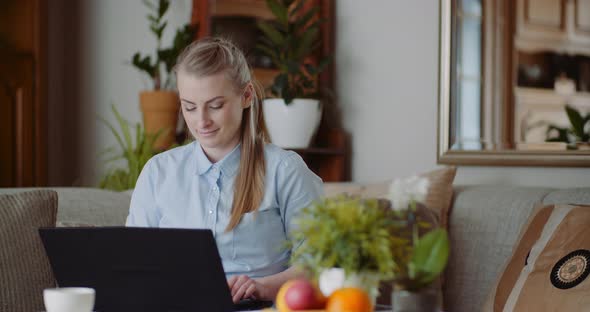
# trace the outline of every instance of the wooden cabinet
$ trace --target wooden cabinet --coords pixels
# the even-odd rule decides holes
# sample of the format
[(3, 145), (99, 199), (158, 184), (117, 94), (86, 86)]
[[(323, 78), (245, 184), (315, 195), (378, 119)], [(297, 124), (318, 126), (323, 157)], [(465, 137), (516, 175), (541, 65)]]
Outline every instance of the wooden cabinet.
[[(264, 55), (260, 55), (254, 48), (262, 33), (256, 27), (256, 20), (268, 20), (274, 18), (267, 6), (265, 0), (193, 0), (192, 23), (198, 28), (197, 38), (214, 35), (220, 35), (231, 38), (245, 53), (256, 78), (265, 88), (271, 85), (278, 72)], [(349, 139), (343, 130), (333, 125), (338, 123), (333, 121), (335, 117), (324, 111), (320, 128), (314, 142), (310, 148), (293, 150), (301, 155), (311, 169), (325, 181), (346, 181), (350, 179), (349, 168)], [(318, 59), (333, 54), (334, 0), (304, 0), (304, 6), (309, 8), (317, 6), (319, 17), (326, 21), (321, 24), (321, 32), (322, 44), (317, 55)], [(332, 74), (333, 70), (331, 66), (319, 76), (319, 87), (323, 89), (332, 89), (333, 83)]]
[(46, 22), (47, 2), (42, 0), (5, 0), (0, 11), (0, 187), (45, 186), (47, 177), (47, 160), (46, 95), (47, 91), (46, 66)]
[(574, 0), (573, 2), (575, 10), (574, 14), (573, 29), (575, 35), (584, 38), (590, 38), (590, 0)]
[(517, 0), (516, 25), (516, 30), (515, 45), (520, 50), (529, 52), (548, 51), (553, 51), (561, 53), (570, 53), (590, 55), (590, 0)]
[(550, 36), (557, 38), (562, 38), (565, 34), (566, 3), (561, 0), (519, 0), (519, 22), (518, 20), (519, 34), (527, 36), (543, 38)]
[[(272, 19), (273, 15), (266, 5), (266, 0), (193, 0), (193, 8), (191, 22), (198, 28), (197, 38), (214, 35), (221, 35), (231, 38), (245, 53), (253, 69), (256, 79), (265, 87), (271, 84), (278, 71), (271, 66), (270, 60), (259, 54), (255, 49), (256, 42), (262, 34), (256, 27), (256, 20), (262, 19), (267, 20)], [(326, 21), (321, 26), (322, 45), (319, 51), (319, 57), (333, 54), (334, 18), (334, 5), (333, 0), (305, 0), (304, 7), (317, 7), (319, 11), (319, 17)], [(332, 88), (332, 69), (330, 68), (320, 74), (320, 88)]]

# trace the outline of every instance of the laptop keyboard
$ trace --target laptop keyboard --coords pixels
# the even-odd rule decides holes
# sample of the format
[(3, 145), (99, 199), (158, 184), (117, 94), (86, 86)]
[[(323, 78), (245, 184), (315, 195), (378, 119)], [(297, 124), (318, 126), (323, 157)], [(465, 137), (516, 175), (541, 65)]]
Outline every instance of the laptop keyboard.
[(244, 299), (234, 304), (234, 311), (245, 311), (260, 310), (265, 308), (269, 308), (273, 306), (273, 302), (271, 301), (264, 301), (249, 299)]

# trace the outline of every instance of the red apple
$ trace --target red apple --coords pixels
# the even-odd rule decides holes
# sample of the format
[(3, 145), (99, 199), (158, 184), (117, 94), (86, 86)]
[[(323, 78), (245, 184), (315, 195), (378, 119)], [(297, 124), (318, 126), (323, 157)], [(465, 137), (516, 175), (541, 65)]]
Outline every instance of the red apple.
[(303, 310), (316, 308), (318, 305), (318, 299), (316, 295), (316, 290), (313, 284), (305, 279), (299, 279), (294, 281), (286, 291), (284, 300), (288, 308), (292, 310)]

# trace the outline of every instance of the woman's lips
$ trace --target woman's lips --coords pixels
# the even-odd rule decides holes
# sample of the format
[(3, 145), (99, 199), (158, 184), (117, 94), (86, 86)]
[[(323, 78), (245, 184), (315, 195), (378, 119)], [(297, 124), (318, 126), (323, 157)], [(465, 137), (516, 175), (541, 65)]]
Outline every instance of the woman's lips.
[(199, 135), (205, 137), (214, 135), (219, 129), (215, 129), (217, 130), (200, 131), (198, 131)]

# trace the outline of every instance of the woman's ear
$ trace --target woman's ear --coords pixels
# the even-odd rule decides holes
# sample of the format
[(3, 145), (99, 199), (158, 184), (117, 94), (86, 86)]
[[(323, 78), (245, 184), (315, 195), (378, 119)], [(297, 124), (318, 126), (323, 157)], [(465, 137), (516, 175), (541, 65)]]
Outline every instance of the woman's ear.
[(252, 84), (250, 81), (246, 87), (243, 94), (242, 108), (247, 108), (251, 106), (254, 99), (254, 89)]

